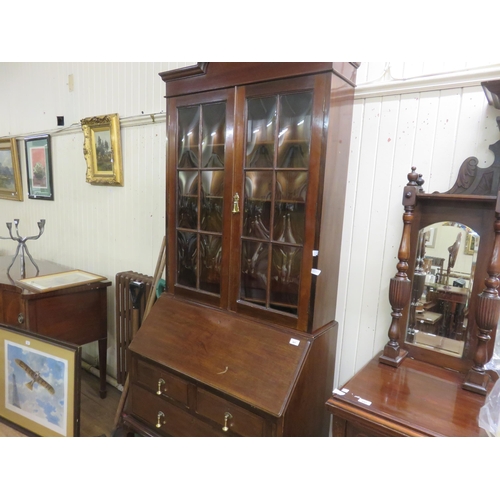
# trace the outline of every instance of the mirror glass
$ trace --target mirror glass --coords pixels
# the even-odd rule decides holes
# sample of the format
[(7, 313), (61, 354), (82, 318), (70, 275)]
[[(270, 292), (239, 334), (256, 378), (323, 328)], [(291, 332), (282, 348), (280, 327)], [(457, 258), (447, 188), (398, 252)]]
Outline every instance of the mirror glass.
[(479, 244), (479, 235), (473, 230), (462, 223), (446, 221), (433, 224), (421, 229), (419, 233), (406, 338), (407, 342), (423, 348), (430, 349), (456, 357), (462, 357), (467, 338), (469, 305)]

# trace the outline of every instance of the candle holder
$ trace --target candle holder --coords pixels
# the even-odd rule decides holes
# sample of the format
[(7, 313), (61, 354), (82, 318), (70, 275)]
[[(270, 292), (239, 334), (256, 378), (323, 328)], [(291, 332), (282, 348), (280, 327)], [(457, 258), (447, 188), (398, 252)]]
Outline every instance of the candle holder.
[(5, 223), (8, 229), (10, 237), (0, 237), (0, 239), (11, 239), (18, 242), (18, 245), (15, 254), (11, 263), (7, 270), (8, 275), (18, 255), (20, 256), (20, 261), (21, 279), (26, 278), (25, 261), (25, 253), (37, 270), (37, 277), (39, 273), (39, 269), (32, 257), (26, 245), (27, 240), (36, 240), (43, 234), (46, 220), (42, 219), (37, 223), (39, 230), (38, 235), (34, 236), (24, 237), (20, 236), (18, 228), (19, 224), (19, 219), (14, 219), (14, 227), (15, 225), (16, 237), (12, 233), (12, 222)]

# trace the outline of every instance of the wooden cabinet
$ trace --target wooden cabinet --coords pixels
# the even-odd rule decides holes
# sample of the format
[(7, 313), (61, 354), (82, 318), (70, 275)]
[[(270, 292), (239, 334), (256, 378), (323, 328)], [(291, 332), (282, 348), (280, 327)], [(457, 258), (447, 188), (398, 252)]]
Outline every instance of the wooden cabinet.
[[(103, 399), (106, 395), (107, 314), (107, 289), (111, 284), (108, 280), (45, 292), (29, 291), (16, 284), (15, 280), (20, 278), (17, 261), (8, 275), (7, 270), (11, 263), (13, 257), (0, 257), (0, 323), (43, 335), (47, 337), (75, 344), (80, 346), (98, 340), (100, 381), (100, 395)], [(38, 261), (41, 276), (70, 270), (69, 268), (47, 261)], [(36, 269), (30, 264), (26, 265), (26, 277), (36, 276)]]
[[(167, 254), (165, 295), (155, 306), (130, 347), (133, 368), (150, 363), (148, 370), (162, 370), (184, 379), (195, 395), (187, 403), (176, 400), (177, 407), (220, 431), (226, 412), (232, 415), (227, 424), (231, 435), (326, 435), (328, 428), (323, 396), (332, 391), (336, 338), (335, 306), (356, 63), (201, 63), (194, 67), (160, 74), (166, 86), (167, 108), (167, 171), (166, 218)], [(211, 379), (206, 372), (198, 373), (191, 360), (192, 355), (199, 356), (200, 364), (209, 366), (217, 359), (225, 366), (211, 367), (225, 374)], [(183, 342), (175, 358), (161, 346), (172, 343), (174, 328)], [(132, 370), (132, 401), (139, 382), (140, 370)], [(134, 416), (144, 424), (144, 415), (137, 415), (133, 407), (127, 419), (132, 426)], [(178, 313), (189, 302), (189, 314), (199, 322)], [(225, 330), (232, 321), (238, 321), (238, 329)], [(239, 373), (230, 370), (233, 363), (241, 364)], [(259, 370), (271, 370), (263, 381)], [(255, 381), (261, 382), (260, 392), (255, 392)], [(179, 321), (171, 322), (174, 308)], [(302, 353), (300, 359), (287, 352)], [(298, 345), (289, 343), (293, 334)], [(199, 351), (197, 342), (206, 347)]]

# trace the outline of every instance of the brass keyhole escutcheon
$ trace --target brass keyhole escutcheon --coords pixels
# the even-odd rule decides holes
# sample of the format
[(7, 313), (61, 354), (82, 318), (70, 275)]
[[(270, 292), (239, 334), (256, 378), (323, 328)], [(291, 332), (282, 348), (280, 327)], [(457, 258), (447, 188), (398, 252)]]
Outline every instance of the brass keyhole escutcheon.
[(232, 213), (238, 213), (240, 212), (239, 205), (239, 195), (240, 194), (236, 193), (235, 194), (233, 197), (233, 206)]
[(156, 393), (157, 395), (161, 395), (162, 394), (161, 390), (161, 386), (165, 384), (165, 382), (161, 377), (158, 381), (157, 391)]
[(159, 428), (166, 423), (165, 421), (161, 422), (161, 417), (165, 417), (165, 414), (161, 411), (159, 411), (157, 415), (157, 422), (156, 427)]
[(234, 417), (228, 412), (227, 411), (224, 415), (224, 426), (222, 427), (222, 431), (225, 432), (227, 432), (229, 429), (228, 424), (228, 420)]

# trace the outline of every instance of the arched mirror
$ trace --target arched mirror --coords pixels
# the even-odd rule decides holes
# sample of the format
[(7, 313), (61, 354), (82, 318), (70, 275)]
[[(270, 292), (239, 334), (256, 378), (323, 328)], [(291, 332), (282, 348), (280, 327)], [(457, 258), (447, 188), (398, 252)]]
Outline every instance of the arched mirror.
[(500, 203), (498, 195), (500, 180), (500, 141), (490, 146), (495, 155), (494, 163), (489, 168), (478, 168), (478, 158), (470, 157), (463, 162), (455, 185), (445, 193), (425, 193), (423, 187), (424, 181), (413, 166), (403, 193), (403, 233), (398, 254), (397, 274), (390, 281), (389, 298), (392, 309), (392, 319), (388, 334), (389, 339), (378, 361), (398, 368), (407, 356), (464, 373), (463, 388), (485, 396), (491, 381), (485, 366), (492, 356), (500, 314)]
[(473, 229), (457, 221), (443, 221), (426, 226), (419, 230), (410, 306), (405, 339), (407, 343), (455, 357), (461, 358), (465, 350), (465, 346), (468, 341), (469, 308), (474, 281), (477, 256), (480, 243), (480, 235)]

